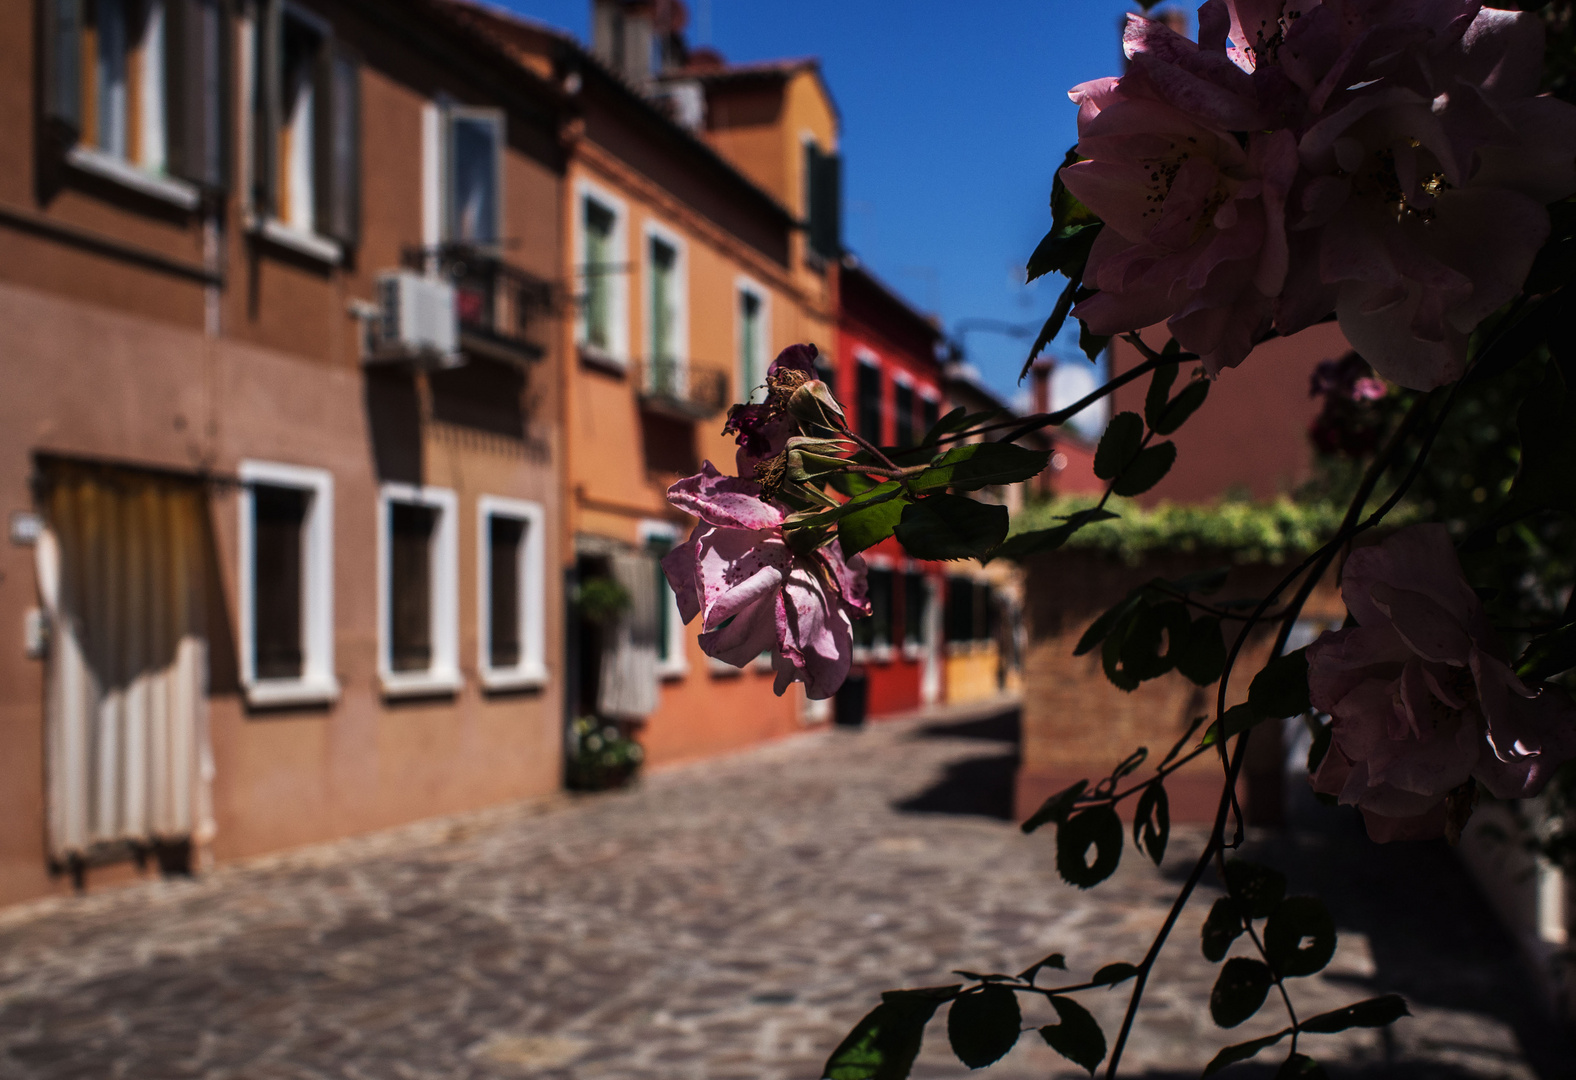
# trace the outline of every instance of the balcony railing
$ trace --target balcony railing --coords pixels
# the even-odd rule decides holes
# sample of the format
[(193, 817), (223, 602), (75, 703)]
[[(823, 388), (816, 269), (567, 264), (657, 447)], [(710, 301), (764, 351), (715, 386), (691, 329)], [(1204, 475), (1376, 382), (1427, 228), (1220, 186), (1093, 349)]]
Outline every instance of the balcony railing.
[(688, 362), (669, 359), (643, 360), (634, 373), (642, 406), (651, 411), (682, 419), (701, 420), (716, 416), (727, 406), (729, 397), (729, 379), (726, 371)]
[(546, 355), (551, 332), (550, 321), (555, 308), (554, 286), (486, 251), (462, 244), (447, 244), (436, 247), (408, 249), (403, 259), (410, 268), (442, 274), (454, 282), (462, 350), (507, 362), (538, 361)]

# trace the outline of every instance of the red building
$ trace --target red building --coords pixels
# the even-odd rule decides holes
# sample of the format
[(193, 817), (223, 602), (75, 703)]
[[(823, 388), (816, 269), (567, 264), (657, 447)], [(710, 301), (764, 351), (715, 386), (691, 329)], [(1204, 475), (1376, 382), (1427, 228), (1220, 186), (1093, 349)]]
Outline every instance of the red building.
[[(837, 344), (829, 377), (841, 402), (848, 408), (856, 431), (881, 446), (916, 444), (944, 411), (944, 387), (938, 348), (944, 336), (936, 322), (918, 311), (848, 255), (840, 275), (840, 309)], [(890, 538), (866, 552), (873, 617), (856, 623), (856, 661), (867, 677), (867, 714), (879, 716), (908, 710), (943, 699), (942, 614), (945, 592), (944, 564), (911, 560), (894, 538)]]

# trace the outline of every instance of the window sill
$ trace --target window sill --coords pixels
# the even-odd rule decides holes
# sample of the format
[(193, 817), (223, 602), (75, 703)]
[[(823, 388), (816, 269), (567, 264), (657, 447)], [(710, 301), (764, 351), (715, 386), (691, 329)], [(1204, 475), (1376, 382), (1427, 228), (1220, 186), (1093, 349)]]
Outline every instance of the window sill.
[(343, 259), (343, 249), (338, 242), (289, 225), (272, 217), (260, 221), (254, 228), (255, 235), (278, 246), (331, 266), (337, 266)]
[(870, 660), (879, 664), (890, 664), (894, 658), (894, 648), (889, 644), (879, 644), (872, 647), (869, 653)]
[(689, 671), (688, 663), (680, 662), (657, 666), (657, 676), (664, 681), (672, 681), (686, 677)]
[(925, 654), (925, 650), (924, 646), (913, 646), (906, 644), (902, 648), (902, 656), (906, 661), (915, 662), (923, 659)]
[(744, 669), (714, 658), (708, 658), (707, 666), (710, 676), (714, 678), (735, 678), (743, 675)]
[(336, 679), (302, 679), (272, 679), (251, 682), (244, 686), (244, 693), (247, 704), (255, 708), (331, 704), (337, 700), (340, 689)]
[(79, 145), (69, 150), (66, 156), (67, 163), (81, 172), (119, 184), (138, 193), (188, 211), (194, 210), (199, 206), (200, 197), (198, 189), (185, 181), (157, 175), (116, 157)]
[(485, 690), (497, 692), (540, 689), (545, 687), (549, 680), (549, 674), (543, 665), (527, 665), (519, 668), (501, 669), (483, 668), (480, 674), (480, 683)]
[(387, 698), (408, 698), (442, 696), (451, 696), (458, 692), (462, 684), (461, 676), (455, 671), (431, 671), (415, 673), (397, 673), (385, 672), (379, 675), (383, 696)]
[(579, 356), (582, 363), (588, 366), (611, 373), (622, 375), (627, 373), (629, 366), (628, 361), (617, 357), (597, 347), (581, 342), (578, 347)]

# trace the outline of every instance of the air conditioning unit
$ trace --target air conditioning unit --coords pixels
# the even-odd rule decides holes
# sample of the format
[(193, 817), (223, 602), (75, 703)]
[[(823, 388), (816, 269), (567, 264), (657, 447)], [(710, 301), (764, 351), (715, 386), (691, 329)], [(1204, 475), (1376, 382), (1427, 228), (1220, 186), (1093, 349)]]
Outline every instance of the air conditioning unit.
[(371, 328), (371, 358), (380, 361), (416, 361), (440, 367), (456, 367), (464, 361), (458, 350), (458, 322), (455, 287), (450, 280), (428, 277), (410, 270), (382, 273), (377, 279), (378, 306)]

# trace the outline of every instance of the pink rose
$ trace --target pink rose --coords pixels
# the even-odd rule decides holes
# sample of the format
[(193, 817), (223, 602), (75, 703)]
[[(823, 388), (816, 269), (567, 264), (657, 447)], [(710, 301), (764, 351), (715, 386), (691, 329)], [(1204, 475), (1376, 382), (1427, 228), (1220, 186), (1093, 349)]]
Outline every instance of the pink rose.
[(761, 498), (758, 483), (720, 474), (708, 460), (700, 473), (675, 483), (667, 492), (670, 503), (700, 519), (688, 540), (661, 560), (685, 623), (701, 616), (700, 646), (708, 655), (740, 668), (770, 649), (776, 674), (775, 692), (781, 695), (793, 681), (803, 681), (810, 699), (830, 698), (848, 675), (852, 645), (851, 617), (869, 613), (863, 560), (857, 556), (845, 561), (835, 543), (806, 554), (794, 553), (783, 535), (784, 509)]
[(1210, 372), (1240, 363), (1271, 324), (1273, 304), (1288, 271), (1283, 205), (1296, 171), (1295, 141), (1289, 132), (1254, 133), (1239, 140), (1234, 131), (1259, 127), (1251, 77), (1221, 55), (1211, 56), (1162, 25), (1131, 15), (1124, 43), (1134, 65), (1124, 78), (1082, 84), (1070, 93), (1080, 107), (1078, 152), (1086, 159), (1061, 170), (1062, 183), (1106, 223), (1091, 250), (1083, 281), (1099, 292), (1072, 309), (1096, 334), (1114, 334), (1166, 321), (1176, 340), (1201, 356)]
[(1310, 695), (1314, 706), (1332, 716), (1332, 744), (1312, 780), (1314, 788), (1362, 809), (1370, 836), (1377, 841), (1434, 837), (1444, 833), (1447, 795), (1475, 778), (1498, 799), (1535, 796), (1558, 767), (1576, 755), (1576, 708), (1563, 690), (1548, 684), (1529, 688), (1511, 670), (1476, 595), (1466, 581), (1444, 526), (1429, 524), (1406, 527), (1380, 544), (1354, 551), (1343, 570), (1342, 595), (1358, 626), (1322, 635), (1308, 650)]

